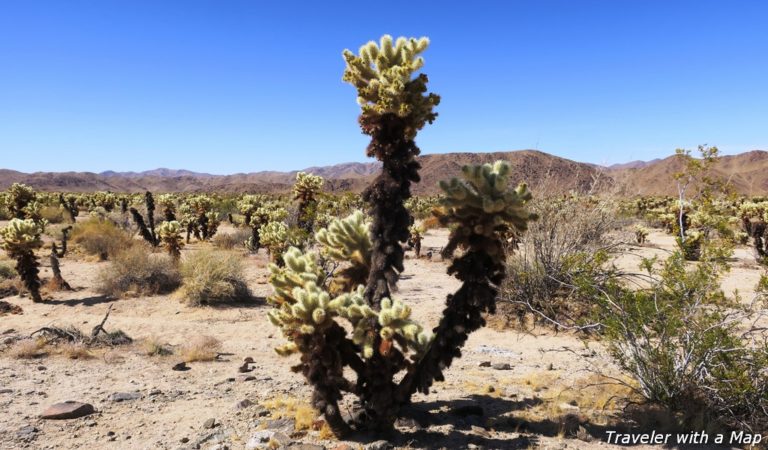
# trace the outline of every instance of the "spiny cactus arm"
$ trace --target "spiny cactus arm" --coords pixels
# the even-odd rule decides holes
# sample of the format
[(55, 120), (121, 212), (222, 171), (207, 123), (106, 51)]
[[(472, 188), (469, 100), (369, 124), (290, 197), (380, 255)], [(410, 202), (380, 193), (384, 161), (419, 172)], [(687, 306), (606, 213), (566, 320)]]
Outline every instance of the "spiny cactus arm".
[(499, 233), (509, 226), (521, 231), (525, 229), (528, 221), (537, 218), (524, 208), (532, 196), (523, 185), (513, 190), (508, 188), (507, 176), (509, 170), (505, 162), (464, 169), (464, 181), (454, 180), (440, 185), (446, 193), (444, 204), (448, 213), (443, 217), (444, 223), (457, 225), (449, 241), (468, 249), (463, 255), (455, 260), (447, 271), (464, 282), (458, 291), (448, 297), (441, 321), (434, 331), (434, 336), (422, 358), (412, 366), (397, 388), (398, 401), (406, 402), (417, 391), (426, 393), (435, 380), (440, 381), (444, 379), (443, 372), (459, 356), (469, 334), (485, 324), (482, 313), (495, 313), (495, 302), (505, 274), (503, 243)]
[(158, 243), (156, 239), (148, 229), (143, 217), (134, 207), (130, 207), (129, 210), (131, 214), (134, 221), (139, 228), (139, 232), (143, 239), (153, 246), (157, 246)]

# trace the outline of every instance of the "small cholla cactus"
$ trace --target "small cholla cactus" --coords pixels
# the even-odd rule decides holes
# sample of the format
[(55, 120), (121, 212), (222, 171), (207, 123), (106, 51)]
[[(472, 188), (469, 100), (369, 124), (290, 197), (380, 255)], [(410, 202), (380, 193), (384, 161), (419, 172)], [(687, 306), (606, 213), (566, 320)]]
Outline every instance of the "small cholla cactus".
[(408, 242), (410, 246), (414, 249), (415, 257), (419, 258), (421, 254), (421, 243), (423, 239), (424, 230), (422, 226), (414, 224), (409, 228), (410, 236)]
[(182, 235), (183, 229), (181, 225), (178, 221), (167, 221), (160, 224), (157, 229), (157, 233), (160, 241), (172, 257), (177, 261), (180, 259), (181, 253), (181, 249), (184, 245), (184, 241)]
[(40, 237), (44, 230), (42, 225), (30, 219), (21, 219), (13, 218), (6, 227), (0, 230), (0, 236), (3, 240), (2, 247), (12, 259), (16, 259), (16, 269), (34, 302), (41, 302), (42, 298), (40, 294), (39, 263), (34, 252), (42, 246), (42, 241)]
[(635, 234), (636, 242), (639, 244), (644, 244), (649, 234), (649, 230), (645, 227), (638, 224), (635, 228)]
[(158, 196), (158, 203), (163, 210), (163, 213), (166, 221), (173, 221), (177, 220), (175, 215), (176, 211), (176, 205), (175, 196), (172, 194), (162, 194)]
[(79, 214), (79, 208), (77, 202), (77, 196), (69, 194), (65, 196), (64, 194), (59, 194), (59, 205), (67, 212), (69, 222), (74, 223), (76, 220), (76, 218)]
[(18, 183), (13, 183), (9, 190), (9, 194), (10, 200), (8, 206), (9, 211), (14, 218), (21, 219), (26, 218), (26, 212), (25, 210), (28, 204), (36, 200), (36, 193), (32, 188), (24, 184)]
[(298, 172), (296, 182), (293, 187), (294, 199), (299, 201), (298, 210), (298, 227), (308, 232), (312, 231), (314, 217), (317, 206), (317, 202), (316, 197), (320, 192), (325, 181), (322, 177), (303, 172)]
[(281, 254), (286, 248), (288, 244), (288, 228), (283, 222), (273, 221), (264, 225), (259, 229), (260, 243), (268, 249), (271, 258), (273, 262), (279, 262), (280, 260)]

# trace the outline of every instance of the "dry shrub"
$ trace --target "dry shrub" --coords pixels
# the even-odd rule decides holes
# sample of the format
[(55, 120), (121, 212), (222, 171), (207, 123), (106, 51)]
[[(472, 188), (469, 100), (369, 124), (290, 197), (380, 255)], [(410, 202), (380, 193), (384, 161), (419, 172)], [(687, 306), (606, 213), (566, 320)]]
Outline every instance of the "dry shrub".
[(11, 262), (4, 261), (0, 261), (0, 280), (7, 280), (12, 279), (16, 277), (16, 272)]
[(499, 308), (508, 325), (515, 322), (522, 326), (531, 319), (536, 322), (553, 323), (543, 317), (565, 324), (572, 325), (591, 315), (595, 306), (591, 297), (576, 287), (578, 281), (587, 278), (593, 280), (598, 287), (616, 277), (615, 269), (608, 263), (611, 256), (616, 253), (619, 242), (614, 232), (622, 226), (612, 202), (588, 197), (565, 197), (534, 202), (530, 209), (539, 215), (539, 220), (529, 223), (529, 228), (520, 238), (518, 248), (511, 248), (507, 263), (507, 276), (504, 283)]
[(115, 256), (110, 264), (101, 271), (97, 285), (98, 292), (115, 297), (135, 295), (160, 295), (169, 293), (177, 289), (181, 282), (181, 278), (176, 264), (170, 256), (162, 254), (153, 254), (148, 246), (141, 244), (136, 244)]
[(99, 256), (100, 260), (105, 260), (114, 256), (132, 245), (134, 242), (130, 235), (110, 221), (96, 217), (92, 217), (86, 221), (76, 224), (72, 233), (72, 241), (83, 249), (86, 253)]
[(62, 223), (64, 220), (63, 210), (59, 207), (55, 206), (45, 206), (40, 209), (40, 216), (51, 224), (55, 224)]
[(217, 233), (211, 241), (215, 247), (224, 250), (232, 250), (236, 248), (244, 248), (245, 242), (250, 238), (252, 233), (250, 229), (239, 229), (231, 233)]
[(194, 337), (180, 348), (179, 353), (185, 362), (206, 361), (211, 361), (215, 360), (220, 352), (222, 345), (221, 341), (213, 337), (205, 335), (199, 335)]
[(20, 306), (6, 302), (7, 301), (0, 301), (0, 316), (8, 314), (21, 314), (24, 312)]
[(13, 357), (22, 359), (26, 359), (40, 357), (46, 354), (45, 348), (47, 343), (44, 339), (36, 338), (26, 338), (18, 341), (11, 345), (11, 346), (8, 350), (8, 354)]
[(63, 344), (58, 347), (58, 352), (63, 355), (70, 359), (88, 359), (93, 358), (93, 354), (89, 350), (88, 346), (82, 342), (72, 342)]
[(172, 354), (172, 351), (168, 345), (164, 343), (156, 336), (150, 336), (141, 341), (141, 347), (142, 353), (148, 356), (164, 356)]
[(189, 256), (181, 265), (181, 274), (183, 281), (181, 293), (185, 302), (194, 305), (224, 303), (248, 300), (251, 296), (244, 279), (242, 259), (239, 255), (228, 252), (203, 250)]

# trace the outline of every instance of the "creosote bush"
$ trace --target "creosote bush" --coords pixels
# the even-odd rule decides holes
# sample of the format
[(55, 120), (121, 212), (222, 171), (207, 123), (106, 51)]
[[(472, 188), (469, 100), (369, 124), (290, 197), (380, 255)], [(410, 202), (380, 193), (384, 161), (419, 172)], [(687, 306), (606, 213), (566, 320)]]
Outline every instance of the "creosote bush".
[(220, 304), (247, 300), (252, 298), (244, 278), (242, 257), (232, 252), (209, 250), (202, 250), (192, 254), (181, 263), (182, 287), (180, 293), (184, 301), (192, 305)]
[(154, 254), (146, 244), (138, 244), (128, 248), (114, 256), (110, 264), (102, 269), (99, 276), (98, 285), (99, 292), (115, 297), (120, 297), (142, 295), (157, 295), (170, 293), (177, 289), (181, 283), (181, 278), (179, 270), (172, 257), (160, 254)]

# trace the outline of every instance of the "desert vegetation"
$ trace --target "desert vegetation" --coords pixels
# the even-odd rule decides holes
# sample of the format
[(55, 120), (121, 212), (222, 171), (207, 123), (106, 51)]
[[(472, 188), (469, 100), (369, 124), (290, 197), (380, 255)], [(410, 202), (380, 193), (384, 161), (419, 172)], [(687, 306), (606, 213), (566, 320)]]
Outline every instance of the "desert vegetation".
[[(63, 400), (68, 388), (94, 403), (105, 388), (132, 391), (111, 393), (91, 426), (103, 433), (101, 445), (115, 437), (113, 413), (134, 400), (161, 419), (185, 424), (172, 437), (197, 448), (287, 448), (300, 442), (330, 448), (346, 443), (371, 447), (520, 448), (575, 439), (574, 448), (600, 448), (608, 431), (750, 433), (757, 439), (768, 429), (768, 273), (768, 198), (742, 195), (713, 171), (721, 156), (716, 146), (675, 152), (680, 169), (666, 180), (677, 196), (634, 196), (587, 188), (566, 193), (528, 188), (508, 161), (463, 166), (461, 176), (439, 182), (440, 195), (413, 195), (413, 187), (421, 181), (417, 133), (436, 120), (440, 96), (429, 91), (423, 56), (429, 39), (383, 37), (344, 54), (343, 80), (354, 87), (361, 110), (357, 122), (369, 141), (365, 154), (380, 163), (378, 174), (361, 193), (332, 190), (332, 183), (316, 173), (296, 172), (291, 188), (280, 192), (100, 192), (78, 193), (41, 191), (17, 182), (0, 195), (0, 318), (0, 387), (29, 392), (34, 378)], [(0, 442), (30, 443), (37, 434), (1, 430)], [(27, 420), (15, 396), (9, 403), (14, 427)], [(71, 427), (57, 437), (62, 447), (78, 446)], [(129, 417), (129, 427), (157, 425), (145, 417)], [(147, 436), (129, 435), (130, 444), (154, 446)], [(67, 376), (86, 381), (73, 387)]]

